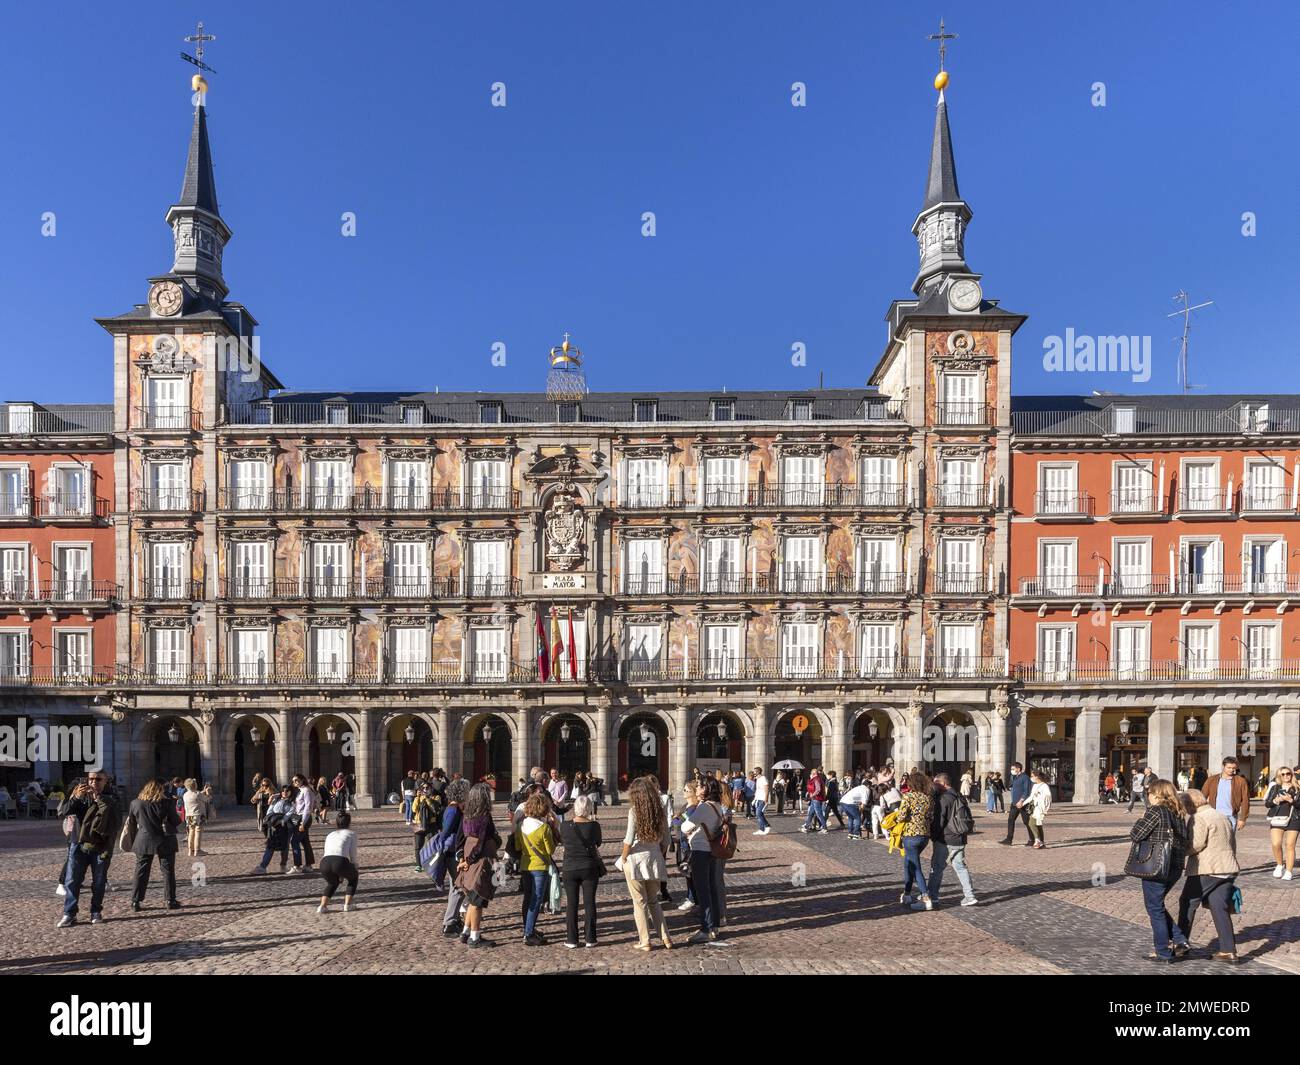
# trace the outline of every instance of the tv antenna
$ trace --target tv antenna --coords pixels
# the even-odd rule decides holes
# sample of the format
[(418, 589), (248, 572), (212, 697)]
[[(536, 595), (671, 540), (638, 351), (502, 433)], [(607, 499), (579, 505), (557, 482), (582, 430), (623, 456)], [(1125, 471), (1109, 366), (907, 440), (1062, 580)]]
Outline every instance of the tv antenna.
[(1190, 385), (1188, 377), (1188, 356), (1191, 315), (1193, 311), (1212, 305), (1215, 302), (1211, 299), (1195, 305), (1190, 305), (1190, 298), (1186, 290), (1180, 290), (1173, 298), (1175, 302), (1181, 302), (1182, 309), (1166, 315), (1171, 318), (1183, 316), (1184, 324), (1181, 340), (1179, 363), (1179, 374), (1181, 381), (1183, 395), (1187, 394), (1191, 388), (1199, 388), (1204, 386), (1198, 385)]
[(205, 42), (216, 41), (216, 36), (204, 33), (204, 24), (200, 21), (197, 25), (196, 33), (185, 37), (183, 41), (195, 43), (195, 56), (183, 52), (179, 54), (182, 59), (205, 71), (216, 73), (215, 69), (206, 64), (203, 59), (205, 53), (204, 46)]

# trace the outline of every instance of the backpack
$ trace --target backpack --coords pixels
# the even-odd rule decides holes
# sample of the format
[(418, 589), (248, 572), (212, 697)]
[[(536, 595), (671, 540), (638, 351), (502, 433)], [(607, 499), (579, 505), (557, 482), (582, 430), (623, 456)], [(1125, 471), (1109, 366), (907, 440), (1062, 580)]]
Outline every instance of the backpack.
[(735, 829), (732, 823), (723, 817), (721, 821), (721, 825), (716, 836), (709, 836), (705, 830), (712, 856), (717, 859), (727, 860), (735, 856), (738, 842)]
[(960, 835), (964, 837), (974, 831), (974, 821), (968, 804), (964, 798), (957, 796), (957, 802), (951, 816), (947, 830), (953, 834)]

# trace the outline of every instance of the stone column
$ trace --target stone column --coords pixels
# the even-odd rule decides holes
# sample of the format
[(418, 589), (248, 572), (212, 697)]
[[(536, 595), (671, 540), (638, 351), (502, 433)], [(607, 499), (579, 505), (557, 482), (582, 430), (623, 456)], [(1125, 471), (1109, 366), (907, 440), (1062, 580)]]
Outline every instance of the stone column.
[(848, 752), (851, 746), (848, 740), (848, 705), (842, 702), (836, 702), (832, 707), (831, 719), (832, 723), (828, 747), (829, 753), (823, 757), (827, 770), (834, 769), (838, 774), (843, 774), (848, 767)]
[(607, 782), (607, 793), (611, 803), (617, 802), (618, 786), (608, 787), (613, 780), (614, 774), (611, 770), (610, 741), (612, 711), (611, 707), (602, 705), (596, 708), (595, 713), (596, 723), (595, 734), (591, 739), (591, 773)]
[(1210, 716), (1208, 731), (1208, 761), (1207, 770), (1211, 775), (1220, 771), (1222, 759), (1229, 756), (1236, 756), (1239, 727), (1237, 706), (1223, 706), (1216, 709)]
[(912, 766), (921, 767), (921, 758), (923, 751), (924, 713), (923, 706), (918, 700), (908, 704), (906, 712), (906, 726), (900, 738), (904, 741), (902, 747), (902, 757), (896, 754), (895, 770), (900, 777), (910, 771)]
[(747, 769), (762, 767), (766, 774), (770, 774), (771, 750), (768, 721), (768, 706), (764, 703), (756, 703), (753, 708), (754, 734), (752, 738), (749, 753), (749, 762)]
[(1075, 785), (1072, 803), (1076, 805), (1091, 805), (1100, 803), (1100, 790), (1097, 785), (1101, 754), (1101, 712), (1099, 707), (1081, 707), (1075, 719), (1075, 748), (1074, 771)]
[(296, 748), (296, 742), (292, 729), (291, 714), (289, 710), (281, 708), (272, 714), (275, 721), (276, 763), (276, 782), (279, 787), (290, 781), (292, 776), (298, 770), (294, 767), (299, 753)]
[(1148, 716), (1148, 748), (1147, 761), (1153, 768), (1158, 778), (1166, 780), (1174, 780), (1176, 771), (1174, 747), (1175, 739), (1175, 707), (1171, 706), (1153, 707)]
[(380, 760), (377, 756), (376, 723), (374, 712), (367, 708), (355, 712), (359, 722), (360, 735), (355, 737), (355, 773), (357, 794), (353, 797), (357, 808), (370, 809), (379, 807), (383, 800), (383, 782), (377, 780)]
[(1300, 705), (1284, 705), (1275, 709), (1270, 718), (1269, 732), (1270, 746), (1268, 763), (1272, 773), (1276, 773), (1277, 767), (1284, 766), (1296, 767), (1300, 762)]
[(516, 779), (527, 778), (532, 765), (532, 735), (534, 715), (532, 706), (521, 701), (514, 715), (517, 735), (514, 741), (513, 759)]
[(218, 743), (218, 731), (215, 714), (210, 710), (203, 710), (194, 724), (198, 735), (200, 758), (200, 770), (203, 785), (212, 784), (215, 798), (224, 800), (228, 797), (221, 795), (221, 777)]
[(434, 768), (442, 768), (449, 778), (456, 767), (451, 766), (451, 743), (452, 717), (451, 710), (445, 706), (434, 711), (436, 726), (433, 749)]
[(1010, 707), (1008, 703), (1003, 702), (995, 704), (994, 711), (990, 716), (990, 749), (987, 765), (987, 770), (999, 772), (1005, 781), (1009, 775), (1008, 740), (1008, 719), (1010, 715)]
[[(1020, 763), (1026, 772), (1028, 772), (1027, 745), (1028, 719), (1029, 709), (1023, 706), (1018, 706), (1016, 712), (1013, 741), (1014, 745), (1014, 753), (1011, 760)], [(1004, 780), (1009, 780), (1009, 764), (1008, 773), (1004, 774)]]
[[(39, 750), (45, 756), (39, 760), (32, 759), (31, 777), (45, 782), (46, 786), (54, 782), (52, 775), (53, 763), (49, 760), (51, 735), (51, 721), (48, 715), (34, 715), (27, 719), (28, 739), (29, 750), (39, 744)], [(58, 775), (62, 775), (61, 770)]]
[(689, 776), (691, 759), (690, 708), (686, 705), (677, 705), (674, 710), (674, 719), (675, 737), (670, 750), (673, 781), (673, 790), (677, 799), (681, 800), (682, 788)]

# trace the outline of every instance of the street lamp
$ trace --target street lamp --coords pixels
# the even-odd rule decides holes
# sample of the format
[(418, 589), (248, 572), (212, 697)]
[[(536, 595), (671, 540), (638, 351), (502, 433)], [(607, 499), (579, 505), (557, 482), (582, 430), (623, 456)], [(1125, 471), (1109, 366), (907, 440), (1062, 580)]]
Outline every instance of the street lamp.
[(1200, 726), (1199, 719), (1193, 716), (1189, 716), (1185, 721), (1185, 731), (1188, 736), (1195, 736), (1199, 730)]
[(482, 736), (485, 743), (489, 742), (492, 733), (492, 729), (489, 723), (485, 722), (482, 728)]
[(1126, 715), (1119, 721), (1119, 728), (1122, 736), (1126, 736), (1129, 734), (1131, 723)]
[(337, 738), (337, 731), (334, 725), (331, 723), (324, 732), (328, 743), (330, 744), (334, 744)]
[(406, 743), (409, 744), (413, 743), (415, 736), (415, 731), (409, 722), (404, 731), (404, 735)]
[(567, 721), (561, 724), (560, 733), (561, 742), (568, 743), (571, 733), (571, 727)]
[(867, 728), (869, 737), (871, 740), (875, 740), (879, 733), (879, 727), (874, 719), (869, 719), (868, 727)]
[(647, 742), (651, 736), (651, 731), (647, 723), (643, 721), (639, 725), (640, 737), (643, 743)]
[(1049, 739), (1054, 738), (1057, 732), (1057, 721), (1053, 718), (1049, 718), (1046, 724), (1046, 729)]
[(1248, 730), (1253, 734), (1259, 731), (1261, 723), (1257, 716), (1252, 716), (1247, 723)]
[(727, 727), (724, 719), (719, 719), (717, 726), (717, 733), (720, 741), (725, 741), (727, 738)]
[(255, 724), (249, 728), (249, 736), (252, 743), (256, 746), (260, 746), (261, 742), (261, 735)]
[(172, 724), (166, 732), (170, 742), (174, 744), (179, 742), (180, 738), (180, 733), (175, 724)]

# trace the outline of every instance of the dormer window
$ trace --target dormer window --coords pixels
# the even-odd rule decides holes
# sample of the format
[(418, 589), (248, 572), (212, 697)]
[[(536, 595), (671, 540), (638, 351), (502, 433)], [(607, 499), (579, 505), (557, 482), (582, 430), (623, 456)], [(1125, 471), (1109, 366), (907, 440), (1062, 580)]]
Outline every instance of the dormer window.
[(1113, 408), (1114, 420), (1114, 433), (1119, 434), (1130, 434), (1136, 432), (1136, 408), (1129, 406), (1121, 406)]
[(1269, 408), (1267, 403), (1246, 403), (1241, 406), (1241, 431), (1247, 433), (1257, 433), (1267, 431), (1269, 424)]
[(346, 403), (332, 403), (326, 405), (327, 423), (331, 425), (340, 425), (347, 424), (348, 418), (348, 411)]
[(498, 401), (481, 401), (479, 405), (479, 424), (497, 424), (503, 421), (502, 404)]
[(735, 421), (735, 398), (727, 398), (716, 398), (711, 400), (711, 420), (718, 422)]
[(635, 400), (633, 404), (633, 414), (635, 422), (657, 422), (657, 400), (649, 399), (643, 400)]
[(34, 404), (10, 404), (7, 409), (7, 425), (2, 428), (9, 433), (19, 435), (30, 435), (34, 428)]
[(580, 421), (580, 404), (576, 402), (563, 402), (556, 405), (556, 420), (561, 423), (574, 423)]
[(788, 408), (788, 418), (793, 421), (811, 421), (813, 414), (813, 400), (809, 398), (794, 398), (789, 401)]
[(404, 404), (401, 409), (403, 424), (412, 425), (418, 425), (423, 423), (424, 419), (424, 408), (422, 404)]

